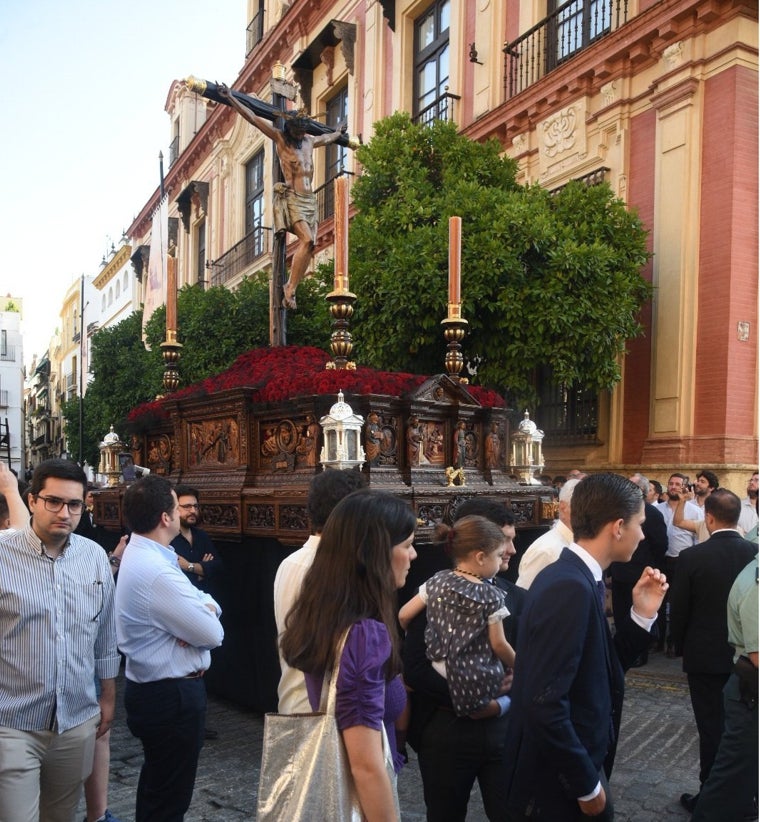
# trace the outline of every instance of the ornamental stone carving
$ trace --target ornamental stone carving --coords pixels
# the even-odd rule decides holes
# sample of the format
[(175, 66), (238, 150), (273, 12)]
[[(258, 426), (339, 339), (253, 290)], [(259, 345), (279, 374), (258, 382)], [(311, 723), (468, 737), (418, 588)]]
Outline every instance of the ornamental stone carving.
[(663, 58), (670, 68), (674, 68), (683, 63), (684, 44), (681, 40), (668, 46), (663, 53)]
[(544, 146), (544, 153), (551, 158), (574, 147), (576, 142), (577, 111), (574, 105), (563, 109), (543, 122), (542, 127)]

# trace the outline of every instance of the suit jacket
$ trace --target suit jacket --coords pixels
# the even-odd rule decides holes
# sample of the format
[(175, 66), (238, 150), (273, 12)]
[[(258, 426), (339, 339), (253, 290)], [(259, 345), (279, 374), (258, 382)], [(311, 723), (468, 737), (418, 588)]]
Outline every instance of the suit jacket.
[(671, 631), (676, 650), (683, 652), (683, 670), (688, 673), (730, 674), (733, 666), (733, 648), (728, 644), (727, 609), (728, 594), (738, 574), (752, 559), (757, 551), (757, 546), (743, 538), (735, 531), (719, 531), (704, 542), (682, 551), (679, 557), (678, 572), (671, 593)]
[(545, 820), (572, 820), (580, 816), (577, 798), (591, 793), (598, 781), (602, 767), (611, 772), (624, 689), (624, 670), (648, 644), (651, 635), (628, 618), (612, 638), (591, 571), (575, 553), (565, 548), (558, 561), (546, 568), (535, 580), (526, 599), (516, 653), (515, 676), (506, 751), (506, 764), (509, 789), (509, 807), (515, 814)]
[(628, 583), (632, 586), (636, 584), (646, 566), (651, 566), (664, 571), (664, 560), (668, 545), (667, 528), (662, 513), (653, 505), (645, 502), (645, 520), (642, 526), (644, 538), (637, 547), (629, 562), (625, 563), (617, 562), (612, 563), (608, 570), (613, 580)]

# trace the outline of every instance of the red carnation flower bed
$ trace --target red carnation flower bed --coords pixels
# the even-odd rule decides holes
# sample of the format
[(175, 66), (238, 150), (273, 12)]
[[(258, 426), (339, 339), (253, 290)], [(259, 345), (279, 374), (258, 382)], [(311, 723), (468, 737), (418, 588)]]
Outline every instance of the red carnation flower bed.
[[(238, 388), (253, 388), (253, 402), (274, 403), (298, 396), (317, 394), (337, 394), (339, 390), (356, 394), (377, 394), (400, 397), (412, 391), (429, 377), (399, 372), (386, 372), (360, 366), (353, 370), (325, 369), (326, 364), (331, 358), (325, 351), (311, 347), (285, 346), (272, 348), (257, 348), (240, 355), (228, 370), (198, 383), (181, 389), (170, 395), (171, 400), (209, 395), (222, 391)], [(148, 427), (152, 422), (169, 419), (162, 399), (137, 406), (130, 413), (127, 420), (135, 426)], [(497, 392), (468, 384), (467, 389), (484, 407), (504, 407), (504, 400)]]

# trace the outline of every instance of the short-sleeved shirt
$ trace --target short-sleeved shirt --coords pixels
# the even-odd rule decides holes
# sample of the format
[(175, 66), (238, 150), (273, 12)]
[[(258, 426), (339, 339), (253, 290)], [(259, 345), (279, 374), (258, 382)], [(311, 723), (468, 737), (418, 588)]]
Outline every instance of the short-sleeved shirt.
[[(403, 758), (397, 750), (394, 724), (403, 711), (406, 704), (406, 691), (399, 676), (387, 680), (386, 670), (391, 651), (391, 642), (386, 626), (381, 622), (370, 619), (363, 619), (354, 624), (350, 630), (341, 657), (336, 690), (336, 720), (340, 730), (358, 726), (368, 727), (379, 731), (384, 723), (394, 761), (394, 768), (398, 774), (403, 764)], [(305, 673), (306, 688), (312, 710), (319, 710), (323, 673)]]
[(758, 555), (739, 573), (729, 593), (727, 609), (728, 637), (729, 643), (735, 647), (735, 661), (740, 656), (758, 652)]
[(503, 667), (491, 648), (488, 633), (488, 625), (500, 621), (510, 614), (505, 605), (503, 592), (493, 584), (468, 580), (451, 570), (445, 570), (436, 574), (420, 588), (420, 596), (427, 604), (427, 625), (425, 636), (427, 656), (433, 662), (444, 660), (447, 680), (453, 706), (458, 715), (465, 716), (482, 707), (498, 694), (504, 675)]

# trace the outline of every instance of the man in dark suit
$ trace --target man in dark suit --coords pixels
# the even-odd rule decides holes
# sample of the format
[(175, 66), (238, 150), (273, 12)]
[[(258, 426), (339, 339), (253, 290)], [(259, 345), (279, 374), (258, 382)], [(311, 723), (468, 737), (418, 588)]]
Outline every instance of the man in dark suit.
[[(733, 669), (733, 651), (728, 642), (727, 605), (729, 592), (737, 576), (756, 554), (757, 546), (742, 538), (736, 529), (741, 511), (741, 500), (727, 489), (716, 489), (707, 497), (704, 505), (706, 526), (711, 535), (708, 540), (682, 552), (679, 558), (679, 574), (671, 592), (671, 623), (676, 652), (683, 651), (683, 669), (687, 674), (691, 700), (700, 741), (700, 789), (707, 779), (717, 752), (724, 726), (723, 690)], [(699, 794), (683, 793), (681, 803), (689, 812), (694, 810)]]
[[(644, 537), (637, 547), (630, 561), (626, 563), (612, 562), (609, 568), (609, 574), (611, 578), (612, 611), (615, 625), (621, 624), (627, 617), (632, 606), (632, 592), (645, 567), (650, 566), (664, 571), (664, 560), (668, 545), (667, 530), (663, 516), (657, 508), (645, 501), (645, 519), (642, 529)], [(646, 497), (649, 492), (649, 479), (637, 472), (630, 477), (630, 481), (638, 486)], [(648, 660), (648, 650), (644, 650), (634, 664), (636, 666), (644, 665)]]
[(571, 520), (575, 542), (539, 574), (529, 590), (522, 616), (516, 652), (515, 675), (505, 756), (509, 813), (512, 820), (536, 819), (566, 822), (592, 816), (609, 820), (613, 813), (607, 782), (612, 766), (624, 689), (624, 670), (649, 643), (649, 632), (668, 586), (663, 572), (648, 566), (633, 590), (633, 608), (612, 639), (603, 606), (603, 572), (613, 561), (628, 562), (643, 536), (644, 498), (641, 490), (626, 478), (611, 474), (594, 474), (583, 479), (574, 491)]
[[(453, 709), (446, 680), (435, 671), (427, 658), (425, 643), (426, 613), (424, 609), (408, 627), (403, 654), (405, 684), (411, 688), (411, 723), (408, 736), (410, 744), (417, 752), (427, 812), (427, 822), (455, 822), (466, 819), (468, 802), (474, 782), (478, 780), (488, 820), (498, 822), (506, 819), (506, 798), (502, 767), (505, 732), (509, 714), (495, 700), (476, 717), (456, 717)], [(502, 528), (506, 539), (506, 548), (500, 572), (506, 571), (510, 560), (514, 555), (515, 519), (503, 502), (473, 497), (462, 503), (456, 511), (455, 520), (470, 515), (483, 516)], [(498, 574), (492, 582), (503, 591), (510, 615), (504, 620), (505, 636), (514, 645), (518, 632), (518, 624), (526, 592)]]

